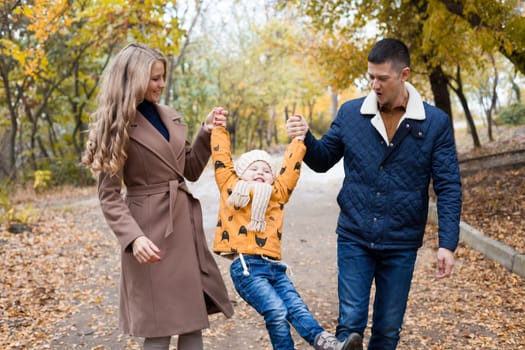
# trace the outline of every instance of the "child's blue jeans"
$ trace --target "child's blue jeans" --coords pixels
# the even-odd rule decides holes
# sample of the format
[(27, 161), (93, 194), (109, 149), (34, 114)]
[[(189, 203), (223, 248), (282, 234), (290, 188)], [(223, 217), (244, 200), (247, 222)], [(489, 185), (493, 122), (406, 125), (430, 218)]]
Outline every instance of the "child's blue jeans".
[(277, 350), (294, 350), (294, 343), (290, 331), (290, 322), (297, 331), (311, 346), (314, 342), (315, 338), (324, 330), (313, 316), (286, 274), (286, 266), (278, 261), (272, 261), (256, 255), (243, 255), (249, 271), (249, 276), (244, 276), (240, 258), (235, 259), (230, 266), (230, 273), (235, 287), (240, 296), (249, 304), (257, 310), (264, 318), (273, 348)]

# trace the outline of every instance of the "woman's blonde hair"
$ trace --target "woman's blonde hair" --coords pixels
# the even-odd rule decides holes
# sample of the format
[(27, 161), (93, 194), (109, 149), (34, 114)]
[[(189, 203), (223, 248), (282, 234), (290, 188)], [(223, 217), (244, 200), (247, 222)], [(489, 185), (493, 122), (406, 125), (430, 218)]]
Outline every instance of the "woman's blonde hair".
[(123, 166), (127, 158), (127, 146), (129, 139), (128, 128), (135, 118), (137, 107), (143, 100), (149, 83), (152, 66), (157, 61), (163, 62), (165, 69), (168, 63), (162, 53), (144, 44), (138, 43), (131, 43), (120, 51), (104, 71), (100, 88), (97, 98), (97, 107), (92, 117), (86, 149), (81, 162), (95, 172), (101, 171), (116, 174)]

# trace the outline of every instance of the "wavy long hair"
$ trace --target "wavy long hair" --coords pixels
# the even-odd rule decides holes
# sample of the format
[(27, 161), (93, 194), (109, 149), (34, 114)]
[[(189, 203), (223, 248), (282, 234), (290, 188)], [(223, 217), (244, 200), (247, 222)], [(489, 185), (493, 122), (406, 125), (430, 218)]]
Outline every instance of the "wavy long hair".
[(167, 61), (161, 52), (141, 43), (131, 43), (125, 47), (117, 54), (104, 71), (100, 88), (97, 98), (97, 107), (91, 118), (88, 138), (82, 162), (94, 172), (108, 172), (114, 175), (122, 168), (127, 158), (127, 147), (129, 140), (128, 128), (135, 119), (138, 105), (143, 101), (149, 83), (152, 66), (157, 61), (162, 61), (166, 69)]

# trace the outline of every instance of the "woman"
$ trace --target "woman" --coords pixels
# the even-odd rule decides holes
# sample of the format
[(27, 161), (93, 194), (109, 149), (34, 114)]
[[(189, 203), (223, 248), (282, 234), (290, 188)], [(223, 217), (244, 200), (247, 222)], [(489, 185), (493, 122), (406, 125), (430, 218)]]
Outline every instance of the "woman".
[[(133, 43), (123, 48), (105, 70), (98, 98), (98, 105), (90, 131), (83, 163), (98, 174), (98, 190), (101, 207), (106, 220), (119, 241), (121, 250), (120, 326), (125, 333), (145, 338), (144, 349), (168, 349), (172, 335), (179, 335), (177, 350), (203, 349), (201, 330), (209, 326), (208, 314), (221, 312), (229, 318), (233, 312), (222, 277), (213, 257), (208, 249), (202, 225), (202, 215), (199, 201), (193, 197), (185, 183), (185, 178), (193, 182), (199, 178), (210, 156), (210, 132), (214, 125), (225, 125), (226, 111), (216, 107), (207, 117), (191, 145), (186, 139), (186, 126), (182, 124), (180, 116), (171, 108), (157, 104), (165, 87), (166, 59), (157, 51), (143, 44)], [(125, 197), (121, 195), (123, 185), (126, 189)]]

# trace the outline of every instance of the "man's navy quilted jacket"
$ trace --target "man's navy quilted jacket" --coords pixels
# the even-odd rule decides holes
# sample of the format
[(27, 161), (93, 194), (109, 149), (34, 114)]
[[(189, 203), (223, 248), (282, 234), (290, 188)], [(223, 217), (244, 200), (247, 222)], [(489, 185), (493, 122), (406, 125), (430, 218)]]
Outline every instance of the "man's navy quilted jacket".
[(461, 208), (461, 185), (455, 145), (449, 118), (443, 111), (424, 102), (424, 117), (420, 120), (406, 118), (401, 123), (389, 146), (370, 121), (374, 115), (365, 115), (360, 112), (364, 97), (343, 103), (329, 131), (318, 141), (309, 131), (304, 139), (308, 150), (303, 161), (316, 172), (326, 172), (344, 156), (345, 179), (337, 199), (341, 210), (336, 232), (345, 238), (357, 241), (375, 249), (415, 249), (421, 246), (428, 213), (429, 185), (431, 179), (438, 199), (437, 203), (439, 222), (439, 247), (455, 250), (459, 237), (459, 224)]

